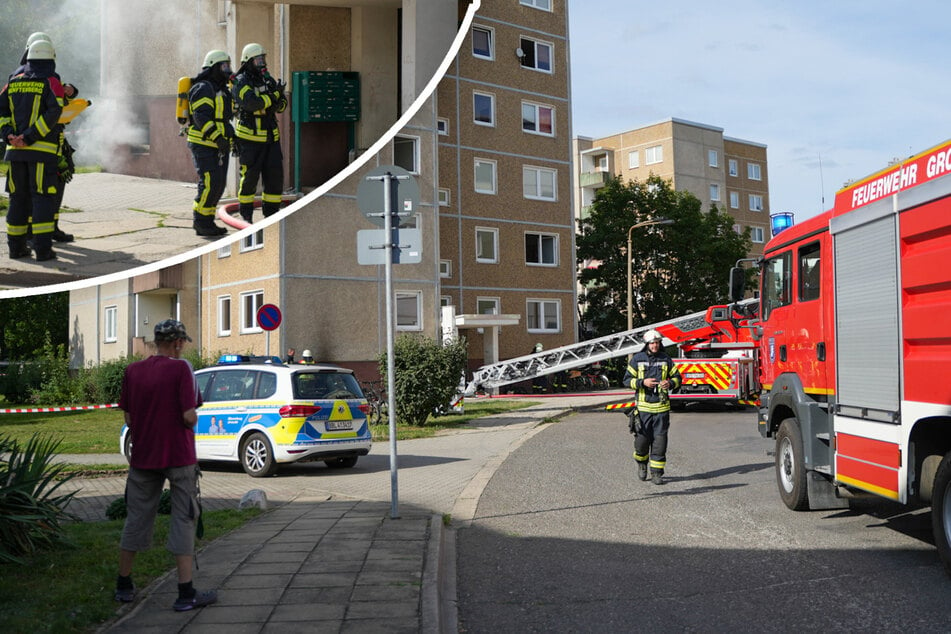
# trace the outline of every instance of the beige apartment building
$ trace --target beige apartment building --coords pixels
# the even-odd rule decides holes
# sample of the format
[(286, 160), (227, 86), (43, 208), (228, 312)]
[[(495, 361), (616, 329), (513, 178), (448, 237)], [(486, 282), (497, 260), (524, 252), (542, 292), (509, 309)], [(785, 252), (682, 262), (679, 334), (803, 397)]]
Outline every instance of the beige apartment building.
[(633, 180), (643, 181), (652, 174), (671, 181), (675, 189), (692, 193), (700, 199), (705, 210), (712, 205), (734, 217), (738, 233), (750, 227), (752, 242), (751, 258), (762, 255), (764, 243), (770, 238), (770, 214), (768, 182), (767, 147), (763, 144), (724, 136), (722, 128), (673, 118), (664, 121), (598, 139), (577, 136), (574, 142), (577, 179), (574, 191), (576, 208), (581, 216), (592, 202), (596, 193), (610, 175), (619, 175), (624, 181)]
[[(332, 29), (349, 44), (346, 53), (335, 51), (333, 64), (346, 70), (371, 58), (379, 65), (399, 59), (392, 83), (363, 98), (352, 160), (373, 153), (368, 163), (285, 219), (194, 259), (145, 276), (70, 293), (74, 367), (147, 350), (153, 324), (166, 316), (183, 319), (205, 356), (226, 352), (283, 355), (287, 348), (310, 349), (317, 359), (352, 367), (364, 378), (376, 378), (378, 356), (386, 347), (384, 266), (358, 263), (357, 233), (375, 228), (357, 206), (357, 190), (369, 171), (384, 165), (399, 165), (415, 176), (421, 196), (411, 222), (420, 232), (419, 263), (393, 265), (397, 332), (415, 332), (437, 339), (451, 329), (468, 338), (470, 366), (526, 354), (537, 341), (549, 349), (575, 341), (577, 328), (571, 184), (571, 145), (567, 8), (564, 0), (485, 0), (468, 27), (466, 2), (421, 1), (414, 3), (358, 2), (347, 20), (339, 19)], [(427, 78), (420, 68), (437, 69), (462, 23), (467, 28), (462, 46), (433, 94), (421, 99)], [(279, 305), (284, 318), (280, 328), (268, 334), (256, 324), (256, 310), (264, 303)], [(375, 145), (386, 112), (394, 122), (412, 106), (418, 108), (393, 137)], [(432, 29), (408, 28), (406, 22), (407, 5), (429, 6)], [(367, 5), (376, 5), (374, 37), (354, 33), (367, 24)], [(366, 74), (377, 72), (373, 64), (360, 67), (361, 88)], [(289, 41), (287, 56), (295, 60), (295, 43)], [(433, 9), (449, 13), (434, 21)], [(426, 38), (425, 46), (406, 37)], [(319, 58), (314, 67), (329, 63)]]

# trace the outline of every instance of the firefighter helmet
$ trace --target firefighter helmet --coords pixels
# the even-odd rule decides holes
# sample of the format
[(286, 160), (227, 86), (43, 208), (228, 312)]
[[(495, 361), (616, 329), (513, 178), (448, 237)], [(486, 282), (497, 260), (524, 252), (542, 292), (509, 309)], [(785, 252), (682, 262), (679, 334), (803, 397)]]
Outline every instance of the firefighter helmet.
[(230, 56), (225, 51), (219, 50), (211, 50), (206, 55), (202, 67), (204, 69), (209, 68), (218, 63), (225, 62), (230, 62)]
[(302, 354), (302, 357), (305, 358), (312, 357), (312, 354), (310, 350), (309, 349), (305, 349)]
[(657, 330), (651, 329), (644, 333), (643, 338), (646, 343), (650, 343), (654, 341), (662, 341), (663, 337)]
[(266, 51), (262, 45), (255, 43), (249, 43), (243, 48), (241, 58), (241, 64), (245, 63), (249, 60), (260, 55), (266, 55)]
[(51, 43), (53, 43), (49, 35), (43, 32), (33, 32), (28, 38), (26, 45), (27, 50), (35, 41), (45, 41)]
[(37, 40), (29, 46), (27, 54), (27, 60), (55, 60), (55, 51), (53, 46), (49, 41), (41, 40)]

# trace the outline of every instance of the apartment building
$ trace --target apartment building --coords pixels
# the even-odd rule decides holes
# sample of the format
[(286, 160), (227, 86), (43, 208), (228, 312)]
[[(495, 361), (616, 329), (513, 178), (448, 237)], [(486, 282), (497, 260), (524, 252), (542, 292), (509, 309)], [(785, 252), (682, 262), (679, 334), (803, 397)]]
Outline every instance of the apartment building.
[[(353, 368), (363, 377), (374, 378), (386, 339), (384, 266), (358, 263), (357, 232), (375, 228), (357, 206), (357, 189), (368, 172), (381, 165), (398, 165), (413, 174), (420, 188), (420, 202), (410, 222), (420, 232), (419, 263), (394, 265), (396, 329), (437, 338), (454, 329), (469, 341), (469, 365), (526, 354), (538, 342), (550, 349), (576, 340), (573, 238), (567, 8), (565, 0), (483, 0), (470, 25), (465, 20), (469, 3), (426, 0), (430, 25), (442, 25), (442, 31), (406, 27), (407, 6), (400, 12), (381, 2), (373, 20), (338, 17), (335, 30), (350, 33), (349, 42), (366, 48), (334, 53), (338, 68), (364, 63), (361, 77), (389, 59), (395, 65), (392, 84), (362, 101), (362, 117), (378, 122), (382, 112), (392, 112), (394, 121), (416, 101), (428, 79), (418, 68), (437, 68), (435, 37), (442, 42), (443, 58), (461, 23), (468, 29), (461, 49), (436, 89), (395, 136), (376, 150), (368, 162), (328, 192), (279, 223), (144, 279), (71, 293), (71, 333), (75, 341), (96, 341), (96, 355), (73, 355), (76, 366), (144, 350), (151, 338), (149, 326), (163, 309), (166, 317), (188, 318), (191, 335), (206, 355), (228, 352), (281, 355), (289, 348), (310, 349), (315, 358)], [(265, 333), (256, 323), (256, 310), (265, 303), (276, 304), (283, 312), (282, 326)], [(357, 126), (355, 159), (377, 140)], [(107, 317), (123, 327), (110, 337), (112, 346), (101, 344)], [(426, 39), (425, 46), (406, 39), (409, 32)], [(318, 159), (320, 144), (308, 150)], [(149, 306), (149, 321), (140, 313)], [(290, 41), (290, 60), (297, 55)]]
[(610, 175), (619, 175), (622, 179), (643, 181), (652, 174), (671, 181), (675, 189), (692, 193), (701, 200), (704, 210), (713, 205), (735, 218), (737, 232), (750, 228), (752, 241), (751, 257), (762, 255), (764, 243), (770, 238), (770, 215), (766, 145), (725, 136), (719, 127), (672, 118), (664, 121), (598, 139), (579, 137), (573, 141), (577, 171), (574, 195), (579, 215), (583, 215), (599, 189)]

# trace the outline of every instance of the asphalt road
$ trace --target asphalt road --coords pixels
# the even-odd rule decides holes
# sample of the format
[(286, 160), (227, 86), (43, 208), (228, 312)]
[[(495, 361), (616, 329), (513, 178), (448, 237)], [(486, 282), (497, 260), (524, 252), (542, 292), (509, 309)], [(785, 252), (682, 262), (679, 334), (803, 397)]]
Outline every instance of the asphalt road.
[(471, 524), (457, 533), (457, 586), (460, 632), (626, 632), (812, 631), (839, 632), (951, 631), (951, 587), (931, 542), (930, 514), (876, 499), (855, 501), (851, 509), (797, 513), (787, 510), (777, 495), (770, 443), (758, 437), (752, 412), (690, 412), (673, 414), (666, 485), (637, 481), (625, 417), (611, 411), (571, 415), (534, 435), (508, 457), (485, 488)]

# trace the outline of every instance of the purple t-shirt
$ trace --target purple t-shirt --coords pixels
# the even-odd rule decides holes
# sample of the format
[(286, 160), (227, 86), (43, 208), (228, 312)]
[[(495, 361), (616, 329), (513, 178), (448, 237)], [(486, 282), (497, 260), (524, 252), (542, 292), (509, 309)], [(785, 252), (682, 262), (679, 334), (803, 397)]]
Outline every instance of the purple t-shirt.
[(133, 445), (130, 466), (142, 469), (159, 469), (193, 464), (197, 462), (193, 429), (184, 422), (183, 413), (201, 405), (192, 368), (188, 361), (159, 355), (154, 355), (144, 360), (132, 363), (125, 370), (119, 402), (119, 407), (129, 414)]

